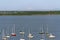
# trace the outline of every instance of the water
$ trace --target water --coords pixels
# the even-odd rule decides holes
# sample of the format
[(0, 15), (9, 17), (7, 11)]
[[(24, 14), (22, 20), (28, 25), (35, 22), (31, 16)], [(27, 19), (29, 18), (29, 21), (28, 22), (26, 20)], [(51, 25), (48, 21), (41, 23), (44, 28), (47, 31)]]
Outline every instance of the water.
[[(52, 16), (46, 15), (42, 15), (44, 16), (0, 16), (0, 30), (4, 29), (5, 31), (5, 35), (7, 30), (8, 31), (9, 30), (9, 34), (11, 34), (12, 30), (11, 32), (13, 25), (14, 24), (16, 24), (16, 30), (17, 36), (15, 37), (10, 37), (9, 40), (20, 40), (21, 36), (19, 33), (20, 30), (24, 30), (25, 32), (24, 38), (26, 39), (24, 40), (28, 40), (28, 36), (27, 38), (29, 29), (31, 29), (31, 33), (33, 34), (34, 38), (30, 40), (40, 40), (40, 33), (39, 35), (40, 29), (43, 23), (45, 30), (46, 28), (46, 24), (48, 24), (49, 32), (50, 32), (56, 35), (56, 36), (55, 40), (59, 40), (60, 38), (60, 15), (50, 15)], [(3, 40), (1, 38), (2, 34), (0, 34), (0, 40)], [(7, 29), (8, 28), (9, 26), (9, 29)], [(23, 28), (24, 26), (24, 29)]]

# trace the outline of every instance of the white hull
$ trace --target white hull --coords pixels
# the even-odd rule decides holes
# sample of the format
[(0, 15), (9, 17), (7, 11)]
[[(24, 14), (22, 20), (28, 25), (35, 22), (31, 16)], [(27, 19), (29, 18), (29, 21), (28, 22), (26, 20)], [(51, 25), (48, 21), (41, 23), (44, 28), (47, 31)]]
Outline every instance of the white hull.
[(19, 39), (22, 40), (26, 40), (24, 39)]

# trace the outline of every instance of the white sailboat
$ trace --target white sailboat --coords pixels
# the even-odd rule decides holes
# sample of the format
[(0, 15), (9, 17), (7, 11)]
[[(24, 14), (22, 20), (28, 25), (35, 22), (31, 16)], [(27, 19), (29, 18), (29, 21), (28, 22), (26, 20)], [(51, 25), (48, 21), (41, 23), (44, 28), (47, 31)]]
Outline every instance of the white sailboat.
[(15, 29), (15, 23), (14, 26), (12, 29), (11, 37), (12, 36), (16, 36)]
[(33, 38), (34, 36), (30, 33), (30, 29), (29, 32), (28, 36), (29, 40)]
[(40, 40), (44, 40), (44, 34), (45, 34), (43, 29), (43, 25), (42, 24), (41, 32), (39, 33), (41, 36)]
[(21, 30), (20, 33), (22, 37), (20, 40), (25, 40), (24, 37), (25, 32), (23, 30), (24, 30), (24, 26), (22, 32)]
[(51, 33), (49, 35), (49, 38), (53, 39), (53, 38), (57, 37)]
[(41, 29), (40, 27), (41, 31), (39, 34), (44, 34), (43, 26), (43, 24)]
[(4, 28), (2, 31), (2, 40), (7, 40), (6, 35), (5, 37)]
[(54, 39), (56, 36), (51, 33), (48, 32), (48, 25), (47, 28), (46, 34), (47, 38), (52, 39)]
[(23, 30), (24, 30), (24, 26), (22, 32), (21, 30), (20, 33), (22, 35), (26, 34), (25, 33)]
[(22, 38), (21, 38), (20, 40), (26, 40)]
[(49, 39), (50, 40), (55, 40), (55, 36), (56, 37), (54, 34), (50, 33), (48, 37)]
[(30, 33), (29, 32), (28, 38), (31, 39), (33, 38), (33, 35)]
[(40, 40), (44, 40), (42, 37)]
[(6, 38), (10, 38), (9, 31), (9, 27), (7, 28), (8, 30), (6, 30)]
[(21, 32), (20, 30), (20, 34), (23, 35), (26, 33), (22, 31)]
[(45, 37), (46, 40), (49, 40), (49, 34), (48, 25), (46, 23), (46, 26)]
[(46, 36), (48, 37), (49, 36), (48, 27), (47, 25), (46, 32)]

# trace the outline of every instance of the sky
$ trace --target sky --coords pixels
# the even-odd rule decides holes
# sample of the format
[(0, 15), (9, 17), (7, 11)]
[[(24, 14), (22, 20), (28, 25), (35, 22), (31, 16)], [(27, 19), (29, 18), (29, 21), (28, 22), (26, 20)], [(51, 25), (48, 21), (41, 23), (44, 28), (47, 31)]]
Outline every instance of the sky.
[(60, 10), (60, 0), (0, 0), (0, 10), (3, 10), (6, 11), (4, 10), (9, 11), (13, 10), (24, 11), (32, 11), (30, 10), (34, 11), (32, 10), (39, 11), (44, 11), (48, 10), (46, 11), (55, 10)]

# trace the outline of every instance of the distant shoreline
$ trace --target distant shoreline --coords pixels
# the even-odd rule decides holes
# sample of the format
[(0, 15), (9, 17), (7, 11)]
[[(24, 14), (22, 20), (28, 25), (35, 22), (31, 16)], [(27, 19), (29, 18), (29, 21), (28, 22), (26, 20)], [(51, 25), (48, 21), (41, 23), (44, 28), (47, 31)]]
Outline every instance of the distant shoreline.
[(25, 16), (34, 15), (60, 15), (60, 11), (0, 11), (0, 16), (15, 16), (13, 15), (18, 16), (22, 16), (27, 15)]
[(60, 14), (54, 14), (50, 15), (46, 14), (44, 15), (0, 15), (1, 16), (51, 16), (56, 15), (60, 15)]

